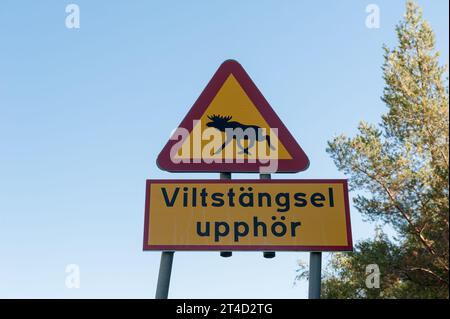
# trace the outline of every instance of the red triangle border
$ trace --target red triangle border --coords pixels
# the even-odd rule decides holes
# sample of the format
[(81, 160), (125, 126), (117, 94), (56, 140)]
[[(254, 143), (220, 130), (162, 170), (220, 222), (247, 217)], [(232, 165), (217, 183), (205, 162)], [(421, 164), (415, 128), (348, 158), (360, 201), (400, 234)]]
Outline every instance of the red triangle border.
[[(228, 60), (223, 62), (183, 120), (179, 126), (184, 128), (191, 132), (193, 128), (193, 120), (199, 119), (204, 113), (230, 74), (234, 76), (243, 89), (270, 127), (274, 128), (278, 128), (278, 138), (292, 157), (292, 159), (282, 159), (278, 160), (278, 164), (277, 173), (294, 173), (306, 170), (309, 166), (309, 159), (295, 139), (288, 130), (241, 65), (236, 60)], [(179, 142), (178, 140), (169, 140), (162, 150), (157, 159), (157, 164), (160, 169), (171, 172), (228, 172), (251, 173), (259, 173), (261, 168), (268, 165), (257, 162), (255, 163), (192, 163), (173, 163), (170, 157), (170, 151), (173, 145)]]

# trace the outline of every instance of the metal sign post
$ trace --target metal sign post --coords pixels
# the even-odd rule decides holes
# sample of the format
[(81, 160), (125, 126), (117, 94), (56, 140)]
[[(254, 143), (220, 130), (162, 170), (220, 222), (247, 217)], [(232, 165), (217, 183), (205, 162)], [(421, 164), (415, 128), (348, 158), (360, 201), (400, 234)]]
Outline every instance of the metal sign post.
[(168, 297), (171, 273), (173, 261), (174, 253), (173, 251), (163, 251), (161, 255), (161, 259), (159, 272), (156, 292), (155, 299), (167, 299)]
[(320, 299), (321, 295), (321, 272), (322, 256), (322, 252), (310, 252), (309, 273), (309, 294), (308, 292), (309, 299)]

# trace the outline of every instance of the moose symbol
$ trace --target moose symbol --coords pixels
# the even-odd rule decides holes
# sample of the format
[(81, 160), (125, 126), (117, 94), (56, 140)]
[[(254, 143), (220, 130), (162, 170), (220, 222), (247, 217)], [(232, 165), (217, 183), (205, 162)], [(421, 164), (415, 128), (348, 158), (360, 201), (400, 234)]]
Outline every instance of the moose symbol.
[[(213, 115), (207, 117), (212, 121), (205, 124), (209, 127), (212, 127), (220, 131), (225, 133), (226, 137), (225, 141), (219, 149), (215, 153), (215, 155), (219, 154), (234, 138), (236, 141), (237, 145), (241, 151), (239, 154), (246, 154), (251, 155), (248, 150), (253, 147), (256, 141), (266, 141), (270, 149), (275, 150), (275, 146), (271, 145), (270, 136), (266, 135), (262, 135), (262, 128), (258, 126), (254, 125), (248, 125), (244, 124), (234, 121), (229, 121), (233, 118), (230, 116)], [(242, 140), (249, 141), (248, 145), (246, 148), (241, 144)]]

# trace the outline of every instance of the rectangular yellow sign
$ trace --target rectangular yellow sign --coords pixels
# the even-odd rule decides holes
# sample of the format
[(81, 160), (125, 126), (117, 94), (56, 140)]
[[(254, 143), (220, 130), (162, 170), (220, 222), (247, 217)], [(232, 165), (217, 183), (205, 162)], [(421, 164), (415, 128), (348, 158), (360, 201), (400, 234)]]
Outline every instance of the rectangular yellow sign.
[(352, 242), (347, 184), (347, 180), (147, 180), (144, 235), (144, 250), (217, 250), (278, 251), (352, 251)]

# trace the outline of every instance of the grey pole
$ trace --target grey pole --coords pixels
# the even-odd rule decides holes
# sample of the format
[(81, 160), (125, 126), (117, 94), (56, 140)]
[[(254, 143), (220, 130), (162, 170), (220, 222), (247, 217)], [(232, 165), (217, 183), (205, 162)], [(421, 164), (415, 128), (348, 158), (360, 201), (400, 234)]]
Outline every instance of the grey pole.
[[(220, 175), (220, 179), (223, 180), (227, 180), (231, 179), (231, 173), (229, 172), (221, 172)], [(223, 257), (227, 258), (232, 256), (232, 252), (230, 251), (221, 251), (220, 254), (221, 257)]]
[(322, 252), (310, 252), (309, 273), (309, 299), (321, 299), (321, 272), (322, 256)]
[[(265, 258), (274, 258), (275, 256), (275, 252), (267, 251), (265, 252), (263, 252), (264, 259)], [(260, 174), (260, 179), (263, 180), (270, 180), (271, 178), (271, 174)]]
[(171, 273), (173, 261), (174, 253), (173, 251), (163, 251), (161, 255), (160, 267), (159, 272), (156, 292), (155, 299), (167, 299), (168, 297)]

